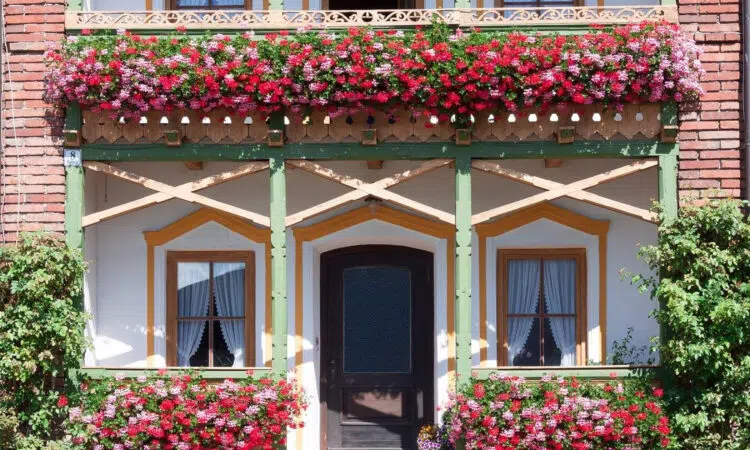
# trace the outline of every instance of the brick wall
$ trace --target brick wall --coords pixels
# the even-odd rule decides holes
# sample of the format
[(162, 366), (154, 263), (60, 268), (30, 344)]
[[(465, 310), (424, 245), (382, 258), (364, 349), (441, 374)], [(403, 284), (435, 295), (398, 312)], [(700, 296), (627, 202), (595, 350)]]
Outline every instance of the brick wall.
[(680, 139), (680, 161), (679, 184), (681, 203), (700, 202), (713, 197), (740, 197), (745, 187), (742, 180), (741, 123), (741, 43), (740, 0), (678, 0), (681, 26), (683, 30), (692, 34), (694, 38), (703, 48), (705, 52), (701, 59), (707, 72), (702, 83), (707, 92), (697, 110), (681, 112)]
[[(49, 230), (61, 232), (64, 228), (64, 169), (62, 163), (61, 131), (63, 123), (62, 116), (43, 102), (44, 76), (45, 69), (43, 54), (49, 43), (58, 41), (64, 37), (64, 18), (65, 0), (3, 0), (6, 23), (7, 43), (10, 53), (3, 52), (3, 78), (4, 102), (1, 106), (5, 144), (0, 157), (0, 169), (2, 173), (0, 188), (0, 222), (5, 233), (5, 243), (16, 240), (18, 230)], [(10, 75), (7, 67), (10, 62)]]

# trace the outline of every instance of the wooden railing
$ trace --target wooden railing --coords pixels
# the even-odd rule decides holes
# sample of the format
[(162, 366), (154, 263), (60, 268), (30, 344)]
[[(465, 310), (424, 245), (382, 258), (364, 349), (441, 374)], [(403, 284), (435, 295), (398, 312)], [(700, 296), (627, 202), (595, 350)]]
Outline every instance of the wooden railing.
[(648, 5), (642, 6), (513, 8), (368, 10), (334, 11), (323, 10), (317, 11), (261, 10), (256, 11), (236, 10), (201, 10), (132, 12), (128, 11), (66, 11), (65, 24), (67, 30), (98, 29), (157, 30), (172, 30), (179, 26), (192, 30), (241, 30), (252, 29), (263, 30), (286, 29), (337, 29), (362, 26), (381, 28), (393, 28), (428, 25), (437, 20), (452, 25), (466, 27), (525, 27), (550, 25), (573, 26), (586, 26), (594, 24), (623, 24), (649, 20), (664, 20), (677, 23), (678, 19), (677, 6)]

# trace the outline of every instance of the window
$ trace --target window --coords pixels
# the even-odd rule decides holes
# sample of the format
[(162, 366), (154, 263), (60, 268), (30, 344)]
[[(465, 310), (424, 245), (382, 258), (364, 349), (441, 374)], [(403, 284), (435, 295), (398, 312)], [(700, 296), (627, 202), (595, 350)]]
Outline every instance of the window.
[(585, 270), (585, 249), (535, 249), (531, 250), (500, 250), (498, 256), (498, 340), (499, 364), (506, 366), (567, 366), (584, 365), (586, 361), (585, 340), (586, 333)]
[(170, 251), (167, 255), (167, 360), (168, 366), (191, 367), (237, 367), (254, 366), (255, 360), (254, 323), (255, 319), (254, 284), (254, 253), (249, 251), (196, 251), (186, 252)]
[(211, 9), (250, 9), (251, 7), (250, 0), (170, 0), (171, 5), (171, 9), (196, 9), (200, 10)]

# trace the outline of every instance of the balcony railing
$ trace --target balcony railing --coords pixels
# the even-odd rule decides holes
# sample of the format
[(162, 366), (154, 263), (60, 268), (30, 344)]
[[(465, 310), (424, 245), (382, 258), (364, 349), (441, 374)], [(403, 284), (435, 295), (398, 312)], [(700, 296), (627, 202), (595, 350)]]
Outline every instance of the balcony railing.
[(380, 28), (390, 28), (428, 25), (435, 20), (462, 27), (523, 27), (553, 25), (558, 26), (585, 26), (595, 24), (623, 24), (647, 20), (664, 20), (676, 23), (678, 19), (677, 6), (650, 5), (645, 6), (509, 8), (453, 9), (363, 10), (339, 11), (297, 11), (265, 10), (261, 11), (227, 10), (219, 11), (201, 10), (132, 12), (116, 11), (97, 11), (67, 12), (65, 21), (67, 30), (96, 29), (167, 30), (183, 27), (193, 30), (205, 30), (254, 29), (263, 30), (313, 28), (317, 29), (365, 26)]

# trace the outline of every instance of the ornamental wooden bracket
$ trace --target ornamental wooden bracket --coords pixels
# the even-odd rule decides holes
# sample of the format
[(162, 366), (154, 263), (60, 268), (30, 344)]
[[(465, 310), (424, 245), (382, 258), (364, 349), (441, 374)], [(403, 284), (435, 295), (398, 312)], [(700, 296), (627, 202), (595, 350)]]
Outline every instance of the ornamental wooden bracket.
[(638, 172), (657, 166), (659, 161), (652, 159), (646, 159), (580, 180), (570, 184), (564, 184), (503, 167), (497, 164), (479, 160), (472, 161), (472, 167), (482, 171), (494, 174), (545, 190), (546, 191), (472, 216), (472, 225), (488, 221), (498, 216), (543, 202), (566, 196), (591, 204), (634, 217), (652, 223), (657, 221), (657, 215), (650, 211), (585, 191), (586, 189)]
[(287, 216), (285, 225), (290, 226), (345, 204), (372, 196), (379, 199), (390, 201), (398, 205), (451, 224), (456, 223), (454, 215), (413, 200), (387, 190), (389, 188), (420, 175), (427, 173), (449, 164), (451, 160), (447, 159), (435, 159), (426, 162), (417, 167), (371, 183), (349, 176), (340, 174), (331, 169), (310, 161), (300, 160), (290, 160), (286, 163), (291, 167), (295, 167), (354, 189), (352, 191), (292, 215)]
[(268, 162), (262, 161), (254, 162), (237, 167), (229, 171), (217, 174), (195, 181), (173, 186), (144, 177), (103, 163), (89, 161), (83, 163), (84, 168), (104, 173), (139, 185), (158, 192), (157, 193), (104, 210), (84, 216), (82, 222), (84, 227), (159, 203), (176, 198), (234, 215), (241, 218), (266, 227), (271, 226), (269, 217), (239, 208), (195, 193), (195, 191), (201, 190), (267, 169), (269, 166)]

